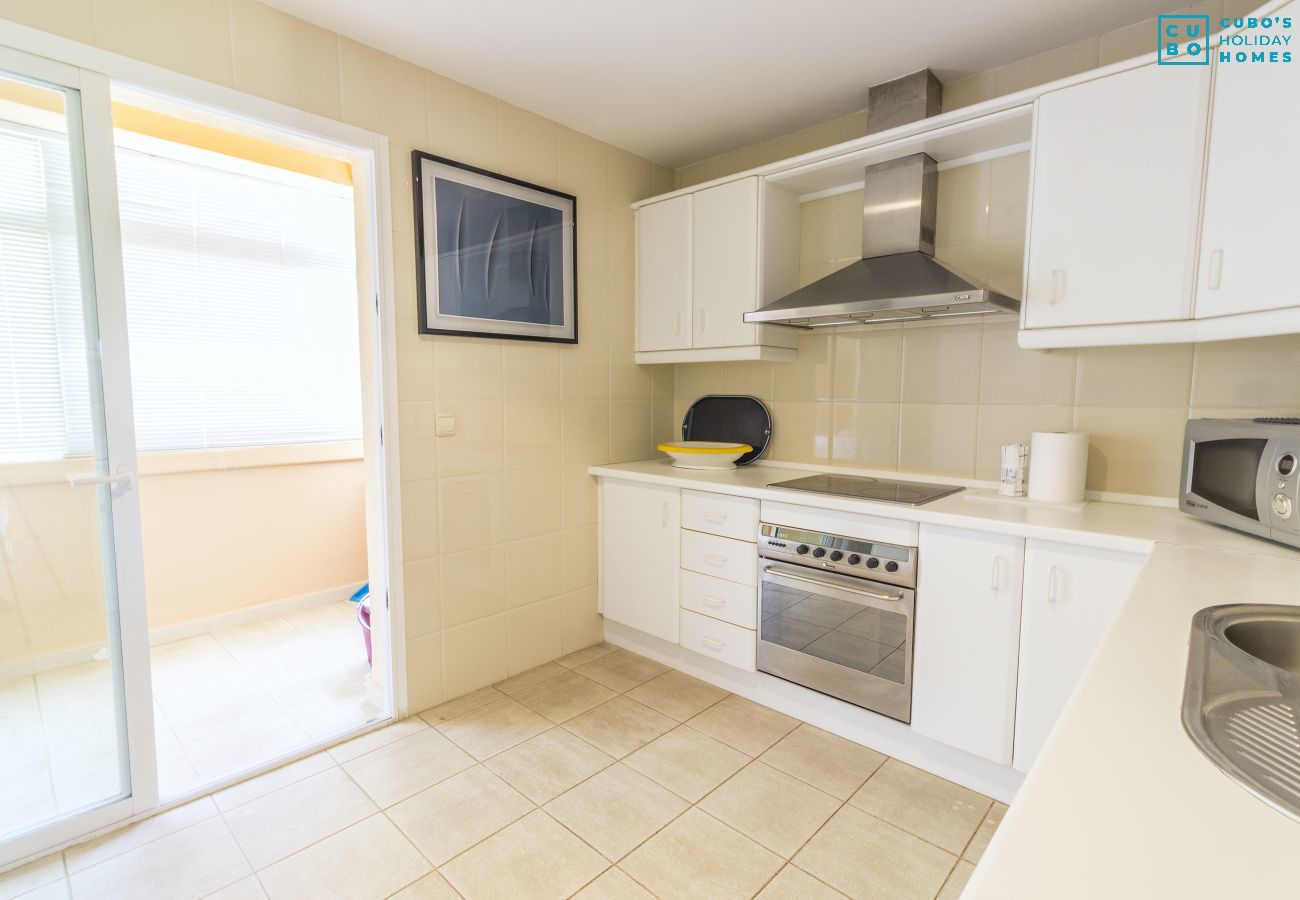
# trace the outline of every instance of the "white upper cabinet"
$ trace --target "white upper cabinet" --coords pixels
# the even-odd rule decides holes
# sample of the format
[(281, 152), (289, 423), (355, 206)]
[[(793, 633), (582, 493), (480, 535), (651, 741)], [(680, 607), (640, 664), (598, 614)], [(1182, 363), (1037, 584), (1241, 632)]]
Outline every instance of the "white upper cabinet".
[[(1198, 319), (1300, 306), (1292, 265), (1300, 240), (1300, 180), (1296, 177), (1300, 143), (1300, 61), (1289, 63), (1216, 63), (1214, 94), (1204, 208), (1204, 224), (1196, 294), (1196, 315)], [(1300, 17), (1300, 3), (1291, 3), (1276, 12), (1278, 16)]]
[(643, 207), (636, 213), (636, 267), (637, 285), (636, 350), (656, 351), (683, 349), (691, 347), (692, 321), (692, 195), (686, 195)]
[(1088, 664), (1127, 597), (1145, 559), (1141, 555), (1028, 540), (1026, 548), (1013, 763), (1017, 770), (1028, 771)]
[(1187, 319), (1191, 316), (1210, 70), (1148, 65), (1044, 94), (1038, 101), (1033, 148), (1033, 167), (1024, 327), (1030, 329)]
[(1001, 764), (1011, 764), (1015, 715), (1017, 660), (1021, 615), (1021, 593), (1025, 543), (1022, 538), (925, 524), (920, 528), (918, 592), (919, 596), (914, 637), (912, 729), (918, 733)]
[(795, 329), (745, 324), (743, 314), (797, 288), (798, 248), (798, 200), (793, 194), (767, 185), (755, 175), (641, 206), (637, 210), (637, 363), (665, 363), (751, 359), (793, 360), (797, 338)]

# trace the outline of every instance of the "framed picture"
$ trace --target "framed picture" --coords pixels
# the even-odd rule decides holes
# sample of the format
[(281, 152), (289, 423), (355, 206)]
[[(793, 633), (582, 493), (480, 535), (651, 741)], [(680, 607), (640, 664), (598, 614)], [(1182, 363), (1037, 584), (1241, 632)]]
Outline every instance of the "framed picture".
[(412, 153), (416, 237), (419, 332), (426, 333), (577, 343), (576, 230), (576, 197), (418, 151)]

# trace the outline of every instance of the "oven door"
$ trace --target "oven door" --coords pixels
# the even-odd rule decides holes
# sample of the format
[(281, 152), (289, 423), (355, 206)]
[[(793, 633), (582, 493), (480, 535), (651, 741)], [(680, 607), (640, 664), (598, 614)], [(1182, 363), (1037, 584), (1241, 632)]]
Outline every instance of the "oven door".
[(914, 590), (760, 558), (761, 611), (757, 647), (757, 669), (907, 723), (910, 719), (912, 648), (915, 596)]

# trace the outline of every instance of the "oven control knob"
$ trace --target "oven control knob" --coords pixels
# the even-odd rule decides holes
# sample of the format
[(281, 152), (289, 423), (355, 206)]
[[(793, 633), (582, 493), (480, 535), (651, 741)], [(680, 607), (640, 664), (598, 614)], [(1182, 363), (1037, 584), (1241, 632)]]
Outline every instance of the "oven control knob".
[(830, 557), (831, 562), (837, 562), (843, 559), (843, 555), (841, 551), (837, 550), (831, 552)]
[(800, 544), (796, 549), (797, 554), (802, 555), (806, 555), (809, 551), (809, 546)]
[(1283, 494), (1276, 494), (1272, 501), (1272, 509), (1275, 515), (1284, 519), (1290, 518), (1293, 511), (1292, 502), (1289, 497)]
[(890, 561), (885, 564), (885, 570), (888, 572), (893, 573), (897, 571), (899, 567), (897, 562), (893, 561)]
[(819, 547), (814, 549), (812, 554), (814, 558), (823, 558), (826, 554), (826, 549)]
[(878, 559), (873, 557), (867, 559), (866, 564), (867, 567), (873, 569), (878, 567), (880, 563)]
[(858, 565), (861, 561), (861, 557), (857, 554), (851, 554), (847, 560), (849, 565)]

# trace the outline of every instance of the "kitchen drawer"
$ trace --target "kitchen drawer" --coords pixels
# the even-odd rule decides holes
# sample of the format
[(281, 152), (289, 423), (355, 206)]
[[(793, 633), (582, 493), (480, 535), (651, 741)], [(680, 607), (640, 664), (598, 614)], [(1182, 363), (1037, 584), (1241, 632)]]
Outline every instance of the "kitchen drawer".
[(756, 670), (756, 636), (754, 631), (698, 614), (689, 610), (680, 610), (679, 638), (681, 646), (729, 665), (751, 672)]
[(688, 530), (681, 530), (680, 567), (752, 587), (756, 585), (757, 552), (755, 544)]
[(683, 490), (681, 494), (681, 523), (684, 528), (750, 542), (756, 542), (759, 516), (759, 502), (755, 499), (703, 492)]
[(757, 592), (754, 586), (740, 584), (695, 572), (682, 570), (680, 585), (680, 603), (682, 608), (750, 629), (756, 628), (757, 610)]

